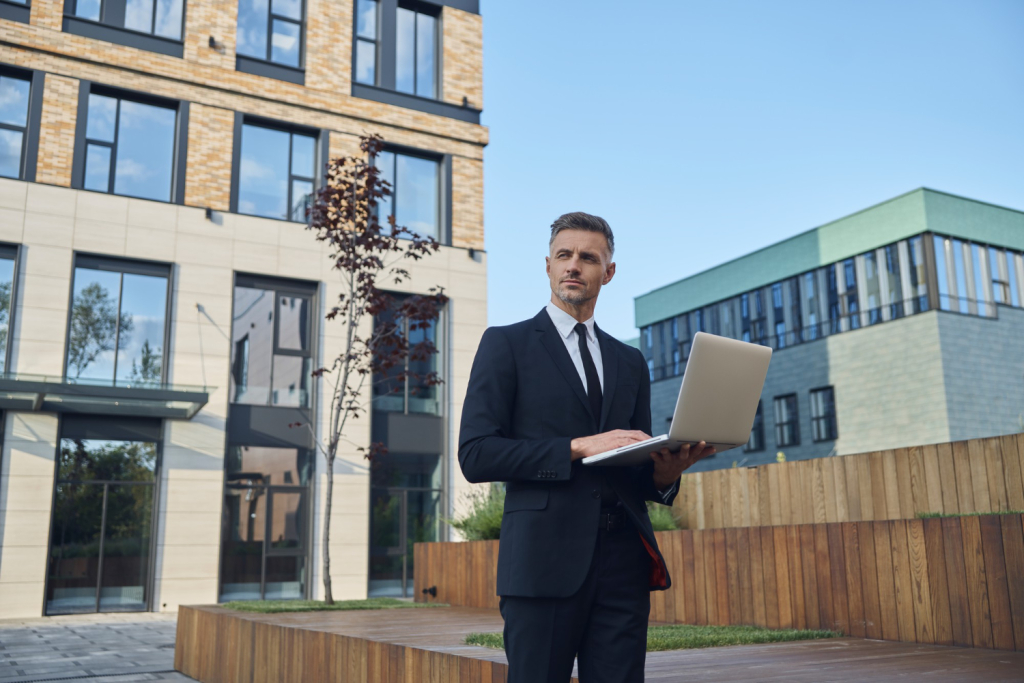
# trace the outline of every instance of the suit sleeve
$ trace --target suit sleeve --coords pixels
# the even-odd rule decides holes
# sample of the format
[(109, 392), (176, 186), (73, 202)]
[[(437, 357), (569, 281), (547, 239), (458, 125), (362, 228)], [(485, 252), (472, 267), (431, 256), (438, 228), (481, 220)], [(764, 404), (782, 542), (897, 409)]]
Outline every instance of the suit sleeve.
[(462, 414), (458, 455), (463, 474), (470, 483), (501, 481), (550, 481), (569, 480), (571, 471), (571, 438), (531, 439), (517, 439), (512, 437), (513, 414), (517, 388), (515, 360), (512, 348), (504, 332), (496, 328), (489, 328), (483, 335), (472, 367)]
[[(633, 415), (630, 422), (632, 429), (640, 430), (653, 436), (652, 429), (651, 406), (651, 387), (650, 376), (646, 363), (641, 352), (637, 350), (636, 353), (641, 364), (641, 380)], [(671, 506), (678, 491), (679, 479), (663, 492), (657, 490), (654, 483), (654, 463), (651, 461), (633, 468), (633, 476), (638, 489), (642, 492), (644, 499)]]

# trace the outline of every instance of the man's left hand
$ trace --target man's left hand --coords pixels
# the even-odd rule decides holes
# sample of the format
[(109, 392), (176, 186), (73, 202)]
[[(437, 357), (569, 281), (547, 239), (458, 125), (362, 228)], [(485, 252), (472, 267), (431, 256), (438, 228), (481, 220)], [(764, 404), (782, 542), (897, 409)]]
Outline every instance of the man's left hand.
[(669, 487), (680, 477), (683, 472), (698, 461), (715, 453), (715, 448), (702, 441), (695, 444), (683, 444), (678, 451), (670, 451), (667, 447), (651, 453), (654, 464), (654, 483), (657, 490), (662, 491)]

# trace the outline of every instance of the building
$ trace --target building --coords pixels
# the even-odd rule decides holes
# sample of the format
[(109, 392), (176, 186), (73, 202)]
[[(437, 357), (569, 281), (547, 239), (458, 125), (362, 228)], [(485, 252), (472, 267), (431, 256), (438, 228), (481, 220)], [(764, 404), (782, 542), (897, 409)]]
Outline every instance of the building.
[[(413, 541), (447, 538), (443, 523), (465, 483), (453, 460), (456, 427), (474, 350), (487, 323), (483, 204), (482, 29), (477, 0), (277, 0), (272, 4), (247, 0), (0, 0), (0, 344), (3, 445), (0, 454), (0, 616), (17, 617), (96, 611), (174, 610), (180, 605), (241, 599), (322, 597), (323, 467), (311, 430), (288, 427), (305, 419), (322, 439), (329, 396), (310, 371), (338, 356), (345, 332), (340, 322), (323, 319), (342, 287), (324, 248), (304, 226), (306, 196), (322, 183), (326, 159), (358, 152), (359, 134), (379, 132), (390, 147), (380, 162), (396, 187), (393, 208), (399, 222), (440, 239), (442, 252), (414, 265), (403, 292), (423, 292), (438, 284), (452, 297), (433, 333), (442, 352), (435, 360), (446, 381), (430, 395), (404, 392), (375, 401), (371, 415), (353, 425), (336, 467), (330, 544), (335, 598), (411, 594)], [(372, 434), (388, 443), (392, 455), (371, 472), (358, 449)]]
[(635, 298), (638, 344), (647, 359), (652, 379), (652, 411), (656, 430), (670, 421), (693, 335), (700, 330), (773, 347), (774, 352), (749, 443), (696, 464), (694, 471), (774, 462), (780, 450), (788, 461), (1022, 432), (1024, 429), (1024, 213), (927, 189), (919, 189)]

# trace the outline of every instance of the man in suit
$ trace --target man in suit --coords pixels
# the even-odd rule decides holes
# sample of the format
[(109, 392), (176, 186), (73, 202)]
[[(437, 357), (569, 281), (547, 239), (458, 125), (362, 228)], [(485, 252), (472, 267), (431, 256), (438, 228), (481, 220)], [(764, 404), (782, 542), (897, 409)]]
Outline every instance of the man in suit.
[(608, 223), (599, 217), (579, 212), (562, 215), (553, 223), (546, 262), (552, 293), (549, 304), (531, 320), (485, 330), (472, 369), (460, 427), (459, 461), (469, 482), (506, 482), (506, 496), (500, 541), (497, 583), (511, 683), (565, 683), (577, 658), (581, 683), (631, 683), (643, 680), (650, 590), (667, 590), (670, 581), (648, 517), (645, 500), (672, 505), (682, 470), (714, 451), (702, 442), (673, 453), (663, 448), (645, 465), (629, 467), (587, 467), (580, 459), (650, 438), (650, 376), (642, 353), (608, 336), (596, 326), (593, 315), (599, 292), (615, 276), (614, 239)]

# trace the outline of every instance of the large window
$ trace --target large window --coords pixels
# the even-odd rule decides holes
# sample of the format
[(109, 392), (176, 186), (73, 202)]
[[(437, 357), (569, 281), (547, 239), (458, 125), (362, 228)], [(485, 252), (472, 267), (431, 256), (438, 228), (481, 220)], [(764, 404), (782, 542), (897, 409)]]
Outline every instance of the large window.
[(357, 0), (356, 7), (355, 81), (359, 83), (370, 85), (377, 85), (379, 38), (379, 0)]
[(776, 441), (778, 447), (783, 447), (799, 445), (800, 441), (797, 400), (796, 394), (774, 397), (774, 409)]
[[(400, 365), (387, 372), (376, 374), (373, 379), (373, 407), (375, 411), (440, 415), (442, 406), (440, 387), (424, 380), (431, 373), (439, 371), (439, 352), (424, 359), (417, 359), (406, 356)], [(401, 298), (396, 296), (395, 306), (375, 317), (374, 323), (376, 332), (394, 324), (402, 335), (407, 335), (410, 347), (429, 339), (439, 350), (441, 346), (438, 337), (437, 323), (432, 324), (426, 329), (410, 329), (409, 320), (396, 318), (394, 311)]]
[(120, 27), (173, 40), (181, 40), (183, 29), (183, 0), (73, 0), (70, 4), (70, 13), (75, 17)]
[(317, 164), (317, 139), (313, 134), (243, 122), (241, 129), (241, 148), (238, 161), (237, 209), (240, 213), (305, 223), (308, 203), (314, 189)]
[(9, 343), (9, 336), (12, 320), (14, 297), (15, 270), (17, 253), (17, 248), (9, 245), (0, 245), (0, 374), (7, 371), (7, 355)]
[(838, 435), (833, 386), (812, 390), (810, 394), (812, 426), (813, 439), (815, 442), (835, 440)]
[(271, 281), (239, 275), (236, 280), (232, 326), (230, 393), (232, 403), (309, 408), (312, 364), (312, 322), (314, 286), (300, 283), (277, 284)]
[(913, 299), (913, 313), (920, 313), (928, 310), (928, 299), (926, 265), (924, 250), (925, 246), (923, 236), (917, 236), (908, 240), (908, 257), (910, 269), (909, 273)]
[(401, 92), (429, 98), (437, 98), (437, 67), (438, 21), (434, 14), (425, 12), (422, 6), (401, 7), (397, 9), (396, 42), (396, 89)]
[(302, 0), (239, 0), (236, 54), (296, 69), (302, 68), (303, 59), (304, 4)]
[(392, 195), (381, 200), (378, 205), (379, 216), (395, 215), (395, 223), (421, 235), (441, 240), (440, 227), (440, 162), (436, 159), (392, 151), (382, 152), (376, 162), (383, 178), (391, 184)]
[(163, 264), (126, 261), (78, 255), (75, 262), (65, 368), (65, 376), (69, 381), (95, 383), (106, 385), (152, 387), (159, 386), (163, 382), (168, 292), (169, 265)]
[(229, 447), (225, 461), (225, 486), (222, 513), (222, 533), (220, 601), (274, 599), (300, 599), (308, 596), (309, 514), (309, 482), (312, 476), (312, 453), (306, 449), (262, 447), (234, 445)]
[(21, 77), (0, 73), (0, 176), (11, 178), (22, 179), (26, 152), (26, 142), (28, 135), (31, 80), (27, 77)]
[(171, 201), (175, 188), (174, 176), (178, 112), (174, 106), (133, 99), (102, 91), (92, 90), (87, 95), (87, 116), (84, 134), (84, 169), (81, 185), (84, 189), (161, 201)]
[(762, 403), (759, 399), (751, 432), (748, 441), (743, 448), (744, 452), (754, 452), (763, 451), (765, 447), (764, 436), (764, 429), (762, 407)]
[(885, 260), (886, 276), (886, 303), (888, 307), (888, 314), (890, 319), (901, 318), (904, 314), (903, 297), (899, 258), (898, 246), (894, 244), (885, 247), (883, 251)]
[[(149, 608), (154, 526), (154, 504), (157, 475), (159, 422), (148, 423), (140, 432), (151, 432), (149, 438), (140, 433), (130, 438), (109, 439), (84, 438), (86, 432), (97, 432), (97, 420), (65, 419), (59, 450), (53, 502), (46, 588), (45, 614), (121, 611), (143, 611)], [(120, 431), (132, 431), (123, 419), (116, 429)]]

